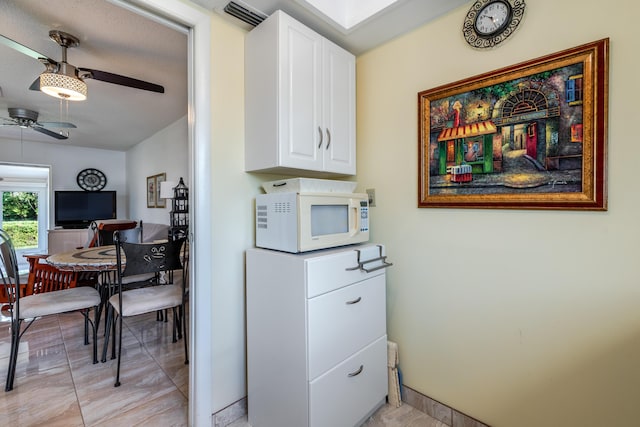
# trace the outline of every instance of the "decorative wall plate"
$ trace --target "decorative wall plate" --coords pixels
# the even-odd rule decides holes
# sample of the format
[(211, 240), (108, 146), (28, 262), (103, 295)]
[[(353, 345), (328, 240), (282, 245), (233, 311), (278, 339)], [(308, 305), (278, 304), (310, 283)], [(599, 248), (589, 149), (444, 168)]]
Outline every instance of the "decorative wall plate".
[(99, 191), (103, 189), (106, 185), (107, 179), (105, 175), (102, 171), (91, 168), (86, 169), (78, 173), (77, 178), (77, 184), (83, 189), (87, 191)]
[(463, 35), (468, 44), (475, 48), (481, 49), (494, 47), (509, 37), (516, 29), (522, 20), (526, 6), (524, 0), (477, 0), (469, 10), (465, 18), (462, 29)]

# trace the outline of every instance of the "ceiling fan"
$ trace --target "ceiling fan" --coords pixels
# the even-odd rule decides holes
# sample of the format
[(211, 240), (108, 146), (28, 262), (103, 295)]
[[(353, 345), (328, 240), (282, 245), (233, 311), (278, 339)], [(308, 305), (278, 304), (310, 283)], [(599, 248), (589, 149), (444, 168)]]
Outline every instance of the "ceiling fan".
[(9, 115), (10, 119), (4, 118), (0, 118), (3, 121), (0, 126), (17, 126), (24, 129), (27, 128), (44, 134), (57, 139), (62, 140), (68, 139), (68, 136), (63, 133), (57, 133), (46, 128), (46, 127), (61, 128), (76, 128), (75, 124), (64, 122), (37, 122), (38, 112), (22, 108), (8, 108)]
[(160, 93), (164, 93), (164, 87), (156, 84), (108, 72), (86, 68), (76, 67), (67, 62), (67, 49), (71, 47), (77, 47), (80, 43), (78, 38), (65, 32), (57, 30), (51, 30), (48, 36), (62, 48), (62, 58), (60, 62), (46, 56), (5, 36), (0, 35), (0, 42), (22, 53), (38, 60), (47, 68), (32, 84), (28, 89), (35, 90), (40, 90), (48, 94), (62, 99), (75, 100), (86, 100), (86, 88), (85, 79), (92, 79), (129, 87)]

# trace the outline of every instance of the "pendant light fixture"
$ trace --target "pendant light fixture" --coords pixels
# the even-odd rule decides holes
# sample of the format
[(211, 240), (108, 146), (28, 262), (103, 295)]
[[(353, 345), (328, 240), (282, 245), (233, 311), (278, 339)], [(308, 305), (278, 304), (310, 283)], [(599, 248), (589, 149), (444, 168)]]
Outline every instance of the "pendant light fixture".
[(40, 90), (45, 93), (51, 96), (70, 101), (82, 101), (87, 99), (87, 85), (78, 75), (76, 67), (67, 63), (67, 49), (70, 47), (75, 47), (79, 45), (79, 39), (67, 33), (53, 30), (49, 34), (51, 39), (60, 45), (62, 49), (62, 61), (54, 65), (47, 63), (47, 70), (40, 75)]

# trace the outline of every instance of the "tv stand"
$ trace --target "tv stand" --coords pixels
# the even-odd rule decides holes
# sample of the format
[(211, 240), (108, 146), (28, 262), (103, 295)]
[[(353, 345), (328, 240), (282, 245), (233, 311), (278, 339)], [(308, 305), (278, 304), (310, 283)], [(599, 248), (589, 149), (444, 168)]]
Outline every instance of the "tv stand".
[(71, 251), (79, 247), (83, 247), (88, 241), (88, 233), (87, 228), (77, 229), (60, 229), (48, 230), (48, 254), (51, 254)]

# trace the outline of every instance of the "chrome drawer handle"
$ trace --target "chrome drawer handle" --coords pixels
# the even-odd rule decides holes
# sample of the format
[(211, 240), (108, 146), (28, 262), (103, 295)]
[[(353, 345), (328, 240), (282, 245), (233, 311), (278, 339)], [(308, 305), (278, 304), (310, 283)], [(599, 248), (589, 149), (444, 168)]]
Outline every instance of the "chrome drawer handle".
[(331, 143), (331, 134), (328, 128), (326, 130), (328, 140), (326, 146), (326, 150), (328, 150)]
[(348, 305), (356, 304), (360, 302), (362, 298), (360, 297), (358, 297), (358, 298), (354, 300), (348, 301), (345, 303)]
[(319, 140), (318, 149), (320, 149), (323, 143), (323, 134), (320, 126), (318, 126), (319, 136)]
[(354, 377), (362, 373), (363, 369), (363, 365), (360, 365), (359, 369), (353, 372), (348, 374), (348, 377)]

